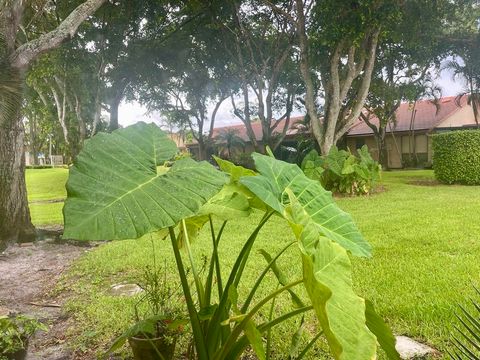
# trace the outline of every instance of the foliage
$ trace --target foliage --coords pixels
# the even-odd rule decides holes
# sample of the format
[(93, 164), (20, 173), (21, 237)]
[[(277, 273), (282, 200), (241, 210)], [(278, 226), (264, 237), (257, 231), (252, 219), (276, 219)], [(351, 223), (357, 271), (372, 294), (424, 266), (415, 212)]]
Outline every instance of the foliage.
[(449, 184), (457, 183), (471, 185), (480, 185), (480, 130), (468, 130), (466, 131), (456, 131), (438, 134), (433, 135), (433, 165), (436, 179), (440, 181)]
[[(175, 302), (179, 300), (179, 294), (178, 289), (169, 285), (169, 279), (167, 279), (167, 271), (165, 267), (163, 269), (147, 266), (144, 271), (139, 285), (143, 291), (140, 299), (135, 305), (135, 323), (117, 338), (112, 344), (105, 354), (106, 355), (115, 351), (122, 347), (127, 340), (132, 337), (155, 338), (162, 337), (166, 344), (171, 344), (179, 334), (186, 321), (181, 318), (178, 307)], [(140, 313), (140, 306), (146, 304), (147, 308), (144, 317)], [(153, 246), (153, 256), (155, 256), (155, 249)]]
[(231, 161), (234, 154), (233, 149), (238, 146), (245, 148), (245, 143), (239, 134), (239, 130), (235, 128), (228, 128), (220, 130), (215, 139), (218, 149), (219, 154), (227, 152), (226, 153), (227, 158)]
[[(340, 197), (335, 200), (341, 208), (351, 214), (374, 249), (374, 257), (369, 261), (353, 258), (354, 281), (357, 292), (375, 303), (375, 309), (387, 320), (397, 335), (403, 333), (427, 342), (444, 353), (449, 345), (452, 317), (456, 305), (475, 294), (471, 281), (471, 273), (479, 270), (480, 247), (472, 246), (471, 235), (477, 232), (477, 215), (480, 211), (480, 194), (478, 187), (441, 185), (429, 186), (424, 184), (435, 184), (433, 170), (403, 170), (382, 173), (382, 182), (389, 190), (372, 197)], [(148, 235), (142, 239), (110, 242), (87, 253), (74, 263), (57, 286), (57, 291), (65, 292), (67, 299), (65, 309), (75, 320), (76, 327), (66, 340), (74, 348), (102, 350), (109, 347), (112, 340), (130, 326), (133, 315), (134, 298), (107, 295), (104, 290), (112, 284), (137, 282), (139, 269), (151, 264), (151, 241)], [(238, 290), (240, 299), (246, 297), (264, 266), (264, 257), (256, 250), (263, 249), (274, 255), (292, 239), (287, 225), (280, 217), (273, 217), (259, 236), (255, 244), (242, 281)], [(225, 275), (235, 260), (237, 251), (243, 244), (244, 238), (238, 235), (250, 232), (259, 217), (259, 211), (229, 224), (229, 231), (225, 231), (219, 253)], [(27, 182), (29, 197), (36, 199), (44, 195), (38, 184), (46, 181), (56, 193), (63, 191), (68, 173), (66, 169), (51, 169), (62, 177), (46, 176), (50, 170), (27, 170)], [(282, 360), (289, 351), (289, 336), (298, 328), (300, 319), (292, 319), (274, 328), (271, 341), (272, 359)], [(61, 203), (32, 204), (35, 224), (52, 223), (61, 224)], [(297, 253), (287, 251), (277, 262), (278, 267), (290, 278), (298, 272)], [(204, 255), (210, 251), (208, 229), (202, 229), (196, 241), (200, 246), (192, 246), (194, 258), (199, 264), (203, 264)], [(168, 272), (175, 277), (176, 269), (169, 241), (156, 242), (156, 253), (167, 260)], [(315, 333), (315, 319), (306, 315), (301, 345), (306, 344)], [(317, 341), (304, 359), (326, 359), (324, 341)], [(274, 276), (268, 276), (258, 295), (262, 297), (275, 288), (277, 281)], [(291, 297), (283, 296), (275, 300), (275, 311), (291, 307)], [(417, 287), (434, 296), (420, 297), (410, 289)], [(179, 349), (187, 347), (187, 335), (179, 339)], [(389, 213), (389, 221), (377, 221), (380, 213)], [(401, 272), (415, 273), (410, 277), (398, 277)], [(49, 210), (52, 205), (56, 206), (54, 211)], [(51, 199), (60, 197), (54, 193)]]
[(26, 349), (30, 337), (38, 330), (47, 330), (48, 328), (33, 318), (21, 315), (0, 316), (0, 359), (19, 350)]
[[(72, 167), (67, 185), (68, 198), (64, 207), (66, 236), (76, 239), (125, 239), (164, 229), (168, 230), (189, 315), (196, 355), (200, 359), (238, 359), (250, 343), (259, 360), (267, 358), (262, 339), (275, 325), (295, 316), (314, 311), (334, 357), (338, 359), (371, 359), (377, 355), (377, 337), (382, 346), (389, 342), (391, 349), (393, 338), (383, 342), (381, 335), (368, 328), (371, 311), (366, 311), (365, 302), (353, 292), (352, 285), (349, 252), (359, 257), (370, 257), (371, 248), (356, 227), (351, 216), (339, 209), (332, 199), (331, 193), (323, 189), (319, 183), (304, 176), (299, 167), (259, 154), (253, 155), (258, 174), (223, 160), (219, 160), (220, 172), (203, 163), (177, 161), (168, 169), (156, 168), (174, 155), (173, 143), (155, 126), (140, 123), (107, 135), (99, 135), (91, 139)], [(284, 247), (263, 270), (246, 298), (239, 301), (238, 288), (254, 243), (260, 231), (274, 214), (284, 218), (292, 229), (297, 240)], [(228, 222), (250, 215), (253, 207), (265, 213), (254, 230), (247, 238), (227, 277), (223, 278), (218, 248)], [(303, 274), (293, 281), (280, 281), (279, 287), (261, 300), (256, 297), (257, 291), (268, 272), (274, 270), (274, 262), (295, 243), (303, 265)], [(259, 311), (284, 292), (292, 294), (294, 286), (304, 284), (310, 303), (257, 324)], [(198, 232), (205, 225), (210, 228), (213, 249), (206, 261), (206, 278), (202, 276), (193, 258), (192, 246)], [(106, 160), (112, 159), (107, 155), (121, 150), (129, 152), (133, 158), (110, 165)], [(188, 259), (192, 283), (189, 279), (179, 247), (184, 247)], [(140, 152), (129, 145), (141, 136), (145, 138)], [(224, 221), (219, 228), (214, 227), (213, 217)], [(184, 169), (188, 169), (188, 173), (180, 173)]]
[(327, 156), (320, 156), (316, 150), (312, 150), (302, 161), (302, 169), (307, 177), (320, 182), (324, 188), (337, 193), (343, 193), (355, 195), (370, 193), (374, 188), (381, 175), (381, 166), (372, 158), (366, 145), (364, 145), (358, 152), (358, 157), (345, 150), (339, 150), (336, 146), (332, 147)]
[[(448, 350), (450, 357), (455, 360), (469, 359), (470, 360), (476, 360), (480, 359), (480, 301), (472, 299), (472, 309), (468, 310), (463, 306), (459, 306), (461, 313), (456, 315), (461, 327), (455, 326), (456, 334), (453, 338), (453, 344), (454, 348), (452, 351)], [(480, 296), (480, 290), (475, 287), (476, 295)]]

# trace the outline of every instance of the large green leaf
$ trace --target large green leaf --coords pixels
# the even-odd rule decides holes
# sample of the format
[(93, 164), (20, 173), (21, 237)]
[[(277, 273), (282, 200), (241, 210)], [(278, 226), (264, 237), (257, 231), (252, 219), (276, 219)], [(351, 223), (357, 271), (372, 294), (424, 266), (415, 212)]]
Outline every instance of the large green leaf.
[(253, 170), (242, 167), (243, 166), (236, 165), (229, 161), (217, 157), (213, 157), (222, 171), (230, 175), (230, 180), (229, 184), (225, 186), (231, 193), (236, 192), (245, 196), (247, 199), (251, 207), (262, 210), (266, 210), (265, 203), (261, 200), (247, 188), (240, 183), (240, 179), (246, 177), (255, 176), (257, 175)]
[(342, 176), (342, 171), (344, 167), (344, 163), (347, 158), (350, 154), (348, 152), (344, 150), (340, 150), (335, 146), (333, 146), (330, 150), (325, 160), (326, 162), (326, 167), (338, 176)]
[(248, 217), (251, 212), (249, 201), (245, 195), (236, 191), (237, 189), (230, 185), (225, 185), (221, 191), (214, 196), (200, 208), (199, 213), (201, 215), (214, 215), (223, 220), (232, 220), (241, 217)]
[(285, 191), (290, 189), (311, 219), (317, 231), (337, 243), (357, 256), (371, 256), (371, 247), (359, 232), (350, 215), (340, 209), (335, 203), (330, 192), (323, 189), (319, 182), (307, 178), (298, 166), (280, 161), (270, 157), (254, 153), (253, 158), (260, 175), (241, 178), (240, 182), (270, 207), (282, 215), (285, 207), (289, 201)]
[[(203, 227), (209, 220), (209, 216), (212, 215), (224, 221), (236, 219), (240, 217), (248, 217), (251, 212), (249, 201), (243, 194), (235, 191), (235, 187), (231, 184), (227, 184), (215, 195), (202, 205), (195, 216), (185, 219), (185, 227), (187, 231), (189, 240), (190, 242), (194, 242)], [(180, 247), (183, 247), (185, 238), (184, 230), (183, 226), (179, 226), (179, 233), (177, 237)]]
[(339, 245), (319, 233), (315, 224), (310, 216), (292, 192), (288, 191), (291, 205), (286, 208), (286, 215), (290, 222), (299, 243), (303, 264), (304, 284), (318, 319), (327, 339), (331, 351), (336, 359), (347, 360), (353, 359), (360, 360), (376, 359), (376, 337), (369, 330), (366, 325), (365, 308), (365, 301), (356, 295), (352, 289), (351, 268), (350, 260), (346, 250)]
[(257, 174), (253, 170), (237, 165), (227, 160), (222, 159), (218, 157), (214, 156), (214, 159), (217, 163), (221, 170), (226, 173), (230, 174), (230, 179), (231, 183), (237, 183), (240, 178), (244, 176), (254, 176)]
[(124, 129), (117, 130), (110, 134), (100, 133), (87, 142), (71, 168), (67, 185), (67, 198), (64, 208), (65, 228), (64, 237), (73, 239), (100, 240), (137, 238), (152, 231), (175, 225), (183, 218), (195, 215), (200, 207), (221, 189), (228, 179), (225, 175), (206, 162), (199, 163), (187, 158), (175, 162), (172, 167), (161, 171), (156, 168), (174, 156), (177, 150), (174, 142), (154, 124), (137, 123)]
[(373, 304), (369, 300), (365, 300), (366, 306), (366, 310), (365, 314), (366, 318), (366, 324), (369, 329), (377, 338), (377, 340), (381, 347), (385, 352), (389, 359), (400, 360), (400, 356), (395, 347), (396, 343), (396, 339), (391, 330), (386, 324), (382, 318), (376, 313)]

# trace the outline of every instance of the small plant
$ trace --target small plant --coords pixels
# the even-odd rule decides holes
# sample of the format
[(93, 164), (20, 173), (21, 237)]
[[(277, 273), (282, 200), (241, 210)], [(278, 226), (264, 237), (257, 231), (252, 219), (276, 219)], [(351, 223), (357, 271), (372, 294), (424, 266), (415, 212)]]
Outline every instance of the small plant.
[[(472, 309), (470, 310), (460, 305), (459, 307), (460, 313), (455, 315), (460, 322), (460, 326), (455, 326), (456, 333), (453, 337), (453, 349), (447, 351), (452, 359), (457, 360), (480, 360), (480, 303), (478, 299), (474, 301), (472, 298)], [(475, 291), (480, 300), (480, 290), (475, 287)]]
[(124, 345), (127, 340), (131, 346), (135, 359), (155, 359), (168, 360), (173, 358), (177, 339), (181, 332), (186, 322), (181, 319), (181, 315), (175, 302), (180, 298), (179, 288), (170, 286), (171, 282), (167, 277), (166, 267), (161, 268), (157, 268), (155, 260), (154, 266), (145, 268), (141, 280), (138, 284), (143, 291), (141, 298), (135, 305), (135, 323), (120, 336), (115, 341), (105, 354), (108, 354), (117, 350)]
[(307, 177), (320, 181), (324, 188), (333, 192), (338, 193), (355, 195), (368, 194), (373, 190), (380, 177), (381, 171), (381, 166), (372, 158), (366, 145), (364, 145), (358, 152), (358, 157), (345, 150), (340, 150), (334, 145), (327, 156), (320, 156), (316, 150), (312, 150), (302, 161), (302, 169)]
[(23, 359), (26, 357), (29, 339), (34, 335), (37, 330), (47, 330), (46, 326), (35, 319), (27, 316), (11, 314), (11, 315), (0, 317), (0, 359)]

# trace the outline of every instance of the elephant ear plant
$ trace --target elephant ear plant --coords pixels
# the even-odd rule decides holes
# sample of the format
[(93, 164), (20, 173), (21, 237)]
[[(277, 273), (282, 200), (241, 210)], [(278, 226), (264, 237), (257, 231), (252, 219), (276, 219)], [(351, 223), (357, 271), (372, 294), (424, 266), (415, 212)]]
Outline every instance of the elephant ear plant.
[[(376, 359), (378, 343), (390, 358), (398, 359), (394, 337), (370, 304), (355, 294), (352, 288), (350, 254), (361, 257), (371, 257), (371, 248), (359, 232), (351, 217), (335, 205), (330, 192), (322, 188), (319, 182), (307, 178), (299, 167), (259, 154), (252, 154), (258, 173), (217, 158), (220, 170), (205, 162), (197, 162), (188, 158), (171, 162), (177, 151), (174, 143), (154, 124), (139, 123), (109, 134), (99, 134), (87, 142), (71, 169), (67, 187), (68, 197), (64, 206), (65, 238), (84, 240), (101, 240), (138, 238), (145, 234), (163, 229), (168, 232), (188, 311), (195, 350), (195, 358), (203, 360), (238, 359), (249, 346), (260, 360), (270, 357), (268, 336), (274, 327), (284, 321), (311, 312), (315, 314), (321, 329), (304, 350), (299, 348), (297, 358), (302, 358), (320, 336), (324, 336), (335, 359)], [(264, 270), (244, 298), (237, 291), (254, 243), (263, 227), (273, 215), (283, 218), (292, 230), (292, 241), (274, 256), (262, 253), (267, 262)], [(219, 258), (222, 235), (228, 231), (230, 222), (262, 211), (262, 216), (252, 233), (247, 236), (231, 269), (221, 269)], [(193, 260), (193, 239), (205, 225), (211, 234), (212, 250), (205, 271), (201, 272)], [(303, 270), (293, 282), (289, 282), (276, 265), (279, 258), (295, 244), (299, 260), (303, 265)], [(290, 311), (260, 322), (258, 314), (274, 302), (276, 297), (284, 292), (289, 293), (296, 304)], [(280, 285), (273, 291), (261, 299), (257, 291), (270, 270), (276, 275)], [(308, 295), (308, 302), (295, 294), (296, 286), (304, 286)], [(185, 257), (181, 253), (181, 246), (185, 251)], [(267, 350), (263, 340), (267, 337)]]

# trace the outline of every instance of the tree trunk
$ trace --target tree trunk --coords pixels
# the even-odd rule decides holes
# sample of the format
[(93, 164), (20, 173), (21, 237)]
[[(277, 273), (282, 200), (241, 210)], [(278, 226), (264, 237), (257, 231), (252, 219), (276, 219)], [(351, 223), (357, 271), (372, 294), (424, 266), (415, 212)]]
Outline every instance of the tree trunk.
[(377, 138), (378, 154), (378, 160), (383, 169), (388, 169), (388, 155), (386, 145), (386, 128), (380, 128), (379, 131)]
[(114, 97), (110, 104), (110, 116), (109, 131), (113, 131), (119, 128), (118, 120), (118, 112), (120, 103), (122, 98), (119, 96), (115, 96), (117, 97)]
[(38, 165), (38, 155), (37, 138), (36, 115), (32, 114), (29, 119), (30, 142), (31, 151), (33, 158), (33, 165)]
[(95, 108), (93, 123), (92, 129), (91, 136), (93, 136), (97, 133), (99, 122), (100, 124), (101, 118), (102, 104), (101, 102), (100, 91), (97, 89), (95, 97)]
[(80, 142), (79, 140), (80, 150), (83, 146), (83, 144), (86, 138), (87, 132), (85, 120), (84, 120), (82, 112), (81, 105), (80, 101), (77, 95), (75, 93), (75, 110), (78, 122), (79, 138)]
[(6, 117), (0, 129), (0, 249), (4, 249), (8, 244), (18, 241), (30, 241), (34, 239), (35, 233), (31, 220), (28, 206), (25, 176), (24, 128), (21, 119), (20, 109), (16, 114), (12, 114)]
[(198, 140), (198, 143), (199, 155), (197, 160), (201, 161), (206, 159), (206, 149), (205, 144), (201, 136)]
[(318, 144), (322, 144), (323, 140), (323, 136), (319, 117), (317, 112), (317, 108), (315, 98), (315, 90), (310, 67), (309, 54), (308, 38), (306, 30), (306, 23), (303, 2), (302, 0), (296, 0), (297, 26), (297, 35), (299, 40), (300, 56), (300, 70), (305, 86), (306, 95), (305, 96), (305, 106), (310, 119), (312, 132)]
[[(0, 104), (0, 248), (5, 247), (8, 243), (20, 240), (33, 240), (35, 236), (35, 230), (31, 222), (28, 205), (25, 174), (24, 130), (21, 113), (21, 107), (23, 94), (21, 90), (24, 82), (24, 74), (31, 63), (43, 53), (57, 47), (62, 43), (73, 36), (83, 21), (97, 10), (106, 0), (86, 0), (74, 9), (54, 30), (44, 34), (33, 40), (26, 42), (16, 48), (17, 33), (21, 28), (26, 1), (4, 1), (0, 2), (0, 35), (6, 44), (1, 54), (9, 61), (9, 67), (11, 71), (7, 77), (2, 79), (7, 86), (0, 87), (2, 98)], [(13, 101), (9, 103), (5, 101), (6, 97)]]

